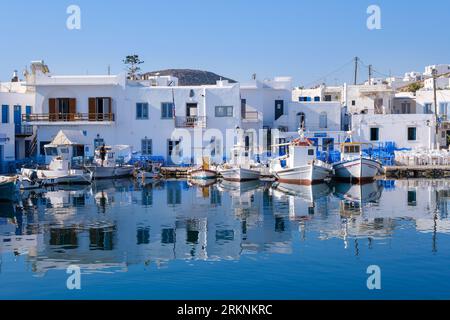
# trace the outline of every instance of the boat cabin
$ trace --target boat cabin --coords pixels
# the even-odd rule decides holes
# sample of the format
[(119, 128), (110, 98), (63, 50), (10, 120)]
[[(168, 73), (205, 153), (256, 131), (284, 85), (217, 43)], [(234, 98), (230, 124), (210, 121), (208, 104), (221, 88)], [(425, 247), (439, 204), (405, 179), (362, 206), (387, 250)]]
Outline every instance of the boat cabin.
[(361, 157), (362, 153), (362, 144), (360, 143), (351, 142), (347, 143), (343, 143), (341, 146), (341, 160), (348, 160), (356, 158)]
[(310, 164), (316, 160), (316, 147), (313, 145), (296, 145), (294, 144), (289, 146), (289, 155), (287, 159), (287, 167), (292, 168), (305, 165)]
[[(103, 165), (107, 167), (110, 166), (114, 166), (118, 164), (124, 164), (128, 163), (131, 159), (132, 153), (132, 147), (127, 145), (117, 145), (115, 146), (105, 146), (106, 152), (106, 156)], [(101, 165), (101, 152), (102, 145), (95, 150), (95, 160), (94, 160), (97, 164)]]
[(44, 148), (46, 159), (46, 163), (48, 163), (57, 157), (63, 160), (71, 161), (78, 158), (83, 159), (86, 155), (89, 150), (88, 143), (86, 138), (81, 131), (61, 130), (56, 136), (50, 144), (44, 146)]

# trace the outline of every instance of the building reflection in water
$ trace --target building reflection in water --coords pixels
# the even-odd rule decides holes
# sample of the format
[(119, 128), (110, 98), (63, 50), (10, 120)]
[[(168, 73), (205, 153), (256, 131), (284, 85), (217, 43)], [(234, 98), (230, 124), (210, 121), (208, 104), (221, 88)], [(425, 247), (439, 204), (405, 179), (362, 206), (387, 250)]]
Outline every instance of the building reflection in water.
[(430, 250), (438, 251), (438, 234), (450, 232), (448, 213), (450, 194), (450, 182), (441, 180), (380, 181), (363, 185), (344, 184), (301, 186), (278, 183), (271, 185), (260, 182), (233, 183), (227, 182), (199, 186), (185, 181), (166, 181), (140, 186), (130, 180), (98, 181), (90, 187), (71, 187), (23, 192), (19, 203), (0, 203), (0, 249), (2, 254), (9, 253), (26, 256), (34, 272), (42, 274), (51, 269), (63, 269), (75, 263), (90, 271), (112, 268), (126, 270), (129, 265), (154, 263), (160, 266), (172, 260), (237, 260), (243, 255), (259, 253), (290, 254), (297, 236), (302, 241), (327, 241), (331, 239), (341, 239), (344, 248), (353, 248), (356, 254), (375, 245), (378, 239), (392, 239), (401, 221), (408, 221), (417, 232), (432, 234)]

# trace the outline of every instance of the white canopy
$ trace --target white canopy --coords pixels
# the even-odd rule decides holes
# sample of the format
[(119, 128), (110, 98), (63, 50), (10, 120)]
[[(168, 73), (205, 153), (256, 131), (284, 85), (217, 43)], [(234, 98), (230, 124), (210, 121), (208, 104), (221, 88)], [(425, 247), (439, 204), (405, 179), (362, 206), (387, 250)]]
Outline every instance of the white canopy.
[(76, 130), (60, 130), (56, 136), (51, 143), (51, 145), (55, 146), (60, 145), (90, 145), (90, 141), (87, 138), (83, 133), (82, 131)]

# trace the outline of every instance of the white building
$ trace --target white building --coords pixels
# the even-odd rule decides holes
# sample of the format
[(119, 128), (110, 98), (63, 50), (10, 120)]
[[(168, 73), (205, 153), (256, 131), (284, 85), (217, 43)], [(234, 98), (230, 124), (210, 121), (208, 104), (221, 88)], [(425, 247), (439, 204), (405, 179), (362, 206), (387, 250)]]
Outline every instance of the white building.
[[(441, 90), (450, 89), (450, 78), (448, 77), (442, 77), (436, 79), (436, 86), (437, 90)], [(433, 78), (429, 78), (429, 79), (424, 80), (424, 90), (434, 90), (434, 82)]]
[(29, 150), (34, 133), (32, 127), (23, 123), (23, 117), (32, 113), (34, 104), (34, 93), (26, 86), (24, 82), (9, 82), (5, 83), (0, 83), (0, 100), (1, 112), (0, 135), (0, 171), (9, 162), (29, 156)]
[(352, 119), (352, 133), (355, 141), (374, 144), (375, 146), (380, 142), (390, 141), (395, 142), (397, 147), (402, 148), (420, 149), (423, 148), (433, 148), (435, 141), (435, 123), (433, 115), (415, 114), (388, 114), (386, 115), (354, 115)]
[(127, 81), (124, 75), (102, 76), (54, 76), (37, 68), (36, 73), (29, 77), (28, 84), (36, 88), (35, 110), (27, 119), (27, 123), (36, 127), (38, 131), (37, 140), (38, 152), (42, 154), (44, 145), (50, 142), (58, 131), (63, 128), (82, 131), (95, 147), (104, 144), (127, 144), (132, 146), (134, 151), (147, 155), (161, 156), (170, 163), (172, 156), (178, 156), (181, 161), (188, 162), (198, 159), (194, 154), (197, 149), (201, 153), (201, 148), (211, 144), (212, 154), (222, 157), (229, 146), (225, 140), (228, 128), (233, 130), (241, 125), (241, 102), (239, 98), (239, 85), (220, 80), (216, 85), (183, 87), (177, 85), (177, 79), (169, 77), (155, 77), (142, 81)]
[(446, 74), (450, 73), (450, 65), (448, 64), (440, 64), (438, 65), (433, 65), (427, 66), (426, 65), (425, 70), (423, 75), (426, 77), (432, 77), (433, 75), (433, 70), (436, 70), (438, 76), (439, 75)]

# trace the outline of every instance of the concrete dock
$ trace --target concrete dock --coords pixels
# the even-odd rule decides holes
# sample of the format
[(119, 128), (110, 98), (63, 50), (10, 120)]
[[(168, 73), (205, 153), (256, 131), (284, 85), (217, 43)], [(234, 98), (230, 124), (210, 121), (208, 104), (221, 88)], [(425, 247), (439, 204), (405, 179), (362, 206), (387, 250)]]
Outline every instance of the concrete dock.
[(450, 165), (443, 166), (439, 165), (431, 166), (427, 165), (425, 166), (389, 166), (385, 167), (385, 172), (386, 178), (445, 178), (450, 177)]

